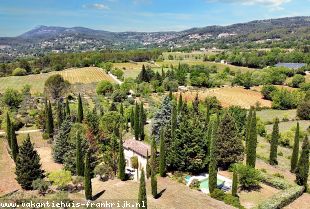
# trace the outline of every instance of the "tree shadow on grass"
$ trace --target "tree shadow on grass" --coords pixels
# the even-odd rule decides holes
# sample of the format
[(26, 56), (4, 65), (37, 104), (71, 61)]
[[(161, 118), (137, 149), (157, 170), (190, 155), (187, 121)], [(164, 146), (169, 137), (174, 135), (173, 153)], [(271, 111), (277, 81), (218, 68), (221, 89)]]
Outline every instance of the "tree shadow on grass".
[(102, 190), (102, 191), (93, 196), (92, 200), (96, 200), (103, 194), (105, 194), (103, 193), (107, 190)]

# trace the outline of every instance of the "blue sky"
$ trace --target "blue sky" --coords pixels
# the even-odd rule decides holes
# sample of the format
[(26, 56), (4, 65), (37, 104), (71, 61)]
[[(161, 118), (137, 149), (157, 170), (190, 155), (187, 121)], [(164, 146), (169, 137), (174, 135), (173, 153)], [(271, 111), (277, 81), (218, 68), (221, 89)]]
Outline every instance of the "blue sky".
[(58, 26), (72, 27), (76, 26), (80, 26), (103, 30), (114, 31), (159, 31), (182, 30), (194, 27), (201, 27), (211, 25), (226, 25), (260, 19), (265, 19), (292, 16), (310, 16), (310, 0), (0, 0), (0, 36), (16, 36), (39, 25)]

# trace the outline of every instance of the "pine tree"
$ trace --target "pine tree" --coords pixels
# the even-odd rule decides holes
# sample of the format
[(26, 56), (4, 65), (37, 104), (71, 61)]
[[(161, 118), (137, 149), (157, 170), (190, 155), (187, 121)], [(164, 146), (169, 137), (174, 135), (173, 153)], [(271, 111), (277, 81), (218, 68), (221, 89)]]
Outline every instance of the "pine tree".
[(9, 147), (11, 148), (11, 134), (12, 136), (11, 132), (13, 124), (12, 124), (9, 113), (7, 113), (6, 124), (6, 134)]
[(160, 152), (159, 169), (159, 173), (161, 177), (165, 177), (166, 175), (166, 156), (165, 145), (166, 147), (165, 142), (164, 135), (164, 131), (162, 128), (160, 136)]
[(138, 201), (138, 209), (143, 209), (147, 208), (147, 202), (146, 189), (145, 178), (144, 169), (141, 169), (140, 184), (139, 188)]
[(217, 149), (217, 137), (218, 121), (215, 121), (212, 126), (212, 136), (210, 146), (210, 153), (209, 172), (209, 190), (211, 194), (217, 187), (217, 155), (216, 157)]
[(92, 186), (91, 177), (91, 173), (90, 156), (91, 158), (90, 150), (88, 150), (85, 157), (85, 161), (84, 176), (84, 182), (85, 198), (88, 200), (92, 200)]
[(76, 136), (76, 172), (78, 176), (83, 176), (84, 174), (84, 165), (82, 151), (82, 146), (81, 141), (82, 143), (81, 135), (80, 131), (77, 131)]
[(120, 137), (119, 146), (119, 151), (118, 149), (119, 154), (118, 163), (118, 178), (123, 181), (126, 180), (125, 171), (126, 164), (124, 155), (123, 142), (122, 137)]
[(238, 184), (238, 174), (236, 170), (237, 169), (234, 169), (233, 174), (232, 189), (232, 196), (236, 196), (235, 197), (237, 196)]
[(77, 119), (79, 123), (83, 123), (82, 122), (84, 118), (83, 107), (81, 95), (79, 93), (78, 98), (78, 114)]
[(257, 140), (257, 136), (256, 119), (256, 111), (254, 110), (252, 114), (252, 116), (249, 135), (248, 141), (247, 150), (246, 164), (251, 167), (254, 168), (255, 168), (256, 160), (256, 156)]
[(156, 199), (158, 194), (157, 193), (157, 179), (156, 175), (155, 168), (152, 167), (151, 170), (151, 189), (153, 198), (154, 198)]
[(139, 118), (140, 127), (139, 130), (140, 140), (143, 141), (145, 137), (144, 128), (144, 111), (143, 104), (142, 101), (140, 105)]
[(293, 151), (291, 159), (291, 172), (293, 173), (295, 172), (298, 161), (299, 153), (299, 141), (300, 133), (299, 122), (297, 122), (297, 126), (295, 131), (294, 144)]
[(11, 138), (10, 136), (11, 144), (11, 151), (13, 160), (16, 162), (19, 150), (18, 144), (15, 131), (13, 126), (11, 126)]
[(16, 178), (16, 179), (23, 189), (29, 190), (32, 189), (32, 182), (37, 179), (45, 177), (43, 175), (44, 171), (42, 170), (41, 169), (40, 158), (37, 152), (34, 148), (32, 143), (31, 143), (29, 134), (28, 134), (26, 139), (23, 143), (21, 147), (20, 146), (19, 154), (16, 161), (16, 169), (15, 173), (17, 177)]
[(235, 119), (234, 119), (230, 113), (226, 111), (223, 115), (219, 123), (217, 135), (217, 146), (216, 150), (217, 162), (218, 166), (219, 166), (226, 169), (230, 167), (230, 165), (241, 161), (244, 159), (244, 149), (241, 136), (239, 134)]
[(279, 120), (280, 119), (276, 118), (273, 128), (271, 142), (270, 153), (270, 157), (269, 161), (270, 165), (277, 165), (278, 163), (277, 159), (277, 155), (278, 141), (280, 137), (279, 132)]
[(55, 162), (62, 163), (63, 163), (65, 154), (69, 152), (71, 148), (70, 146), (69, 139), (69, 134), (71, 130), (71, 125), (70, 121), (66, 120), (65, 120), (62, 125), (57, 134), (55, 137), (53, 147), (53, 157), (55, 161)]
[(309, 174), (309, 145), (308, 136), (306, 135), (303, 141), (302, 150), (298, 163), (296, 170), (296, 183), (301, 186), (305, 186), (307, 189), (307, 182)]
[(140, 127), (139, 114), (139, 106), (136, 102), (135, 106), (134, 117), (134, 131), (135, 139), (138, 140), (139, 140), (140, 131)]
[(46, 114), (47, 112), (46, 118), (47, 116), (46, 123), (46, 132), (51, 139), (53, 137), (54, 129), (54, 122), (52, 108), (50, 101), (48, 101), (47, 109)]

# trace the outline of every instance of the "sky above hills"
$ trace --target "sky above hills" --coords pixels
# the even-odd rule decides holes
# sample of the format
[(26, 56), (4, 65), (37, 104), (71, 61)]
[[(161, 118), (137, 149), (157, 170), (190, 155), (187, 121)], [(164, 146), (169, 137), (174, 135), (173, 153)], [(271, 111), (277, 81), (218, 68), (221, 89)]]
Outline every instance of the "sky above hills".
[(39, 25), (72, 27), (77, 26), (88, 27), (94, 29), (113, 31), (167, 31), (174, 30), (178, 31), (195, 27), (202, 27), (210, 25), (226, 25), (260, 19), (264, 19), (294, 16), (310, 16), (310, 0), (0, 0), (0, 36), (15, 36), (25, 32)]

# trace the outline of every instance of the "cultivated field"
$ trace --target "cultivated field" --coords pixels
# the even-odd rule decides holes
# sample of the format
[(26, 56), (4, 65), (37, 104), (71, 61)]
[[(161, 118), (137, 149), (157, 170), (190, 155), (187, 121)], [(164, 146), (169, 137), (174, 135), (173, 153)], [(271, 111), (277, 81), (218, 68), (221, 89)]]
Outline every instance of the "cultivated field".
[(42, 93), (44, 89), (44, 83), (48, 77), (54, 74), (59, 74), (63, 76), (65, 80), (69, 80), (68, 81), (73, 84), (80, 83), (85, 83), (85, 84), (89, 83), (98, 82), (102, 80), (108, 80), (114, 82), (112, 78), (108, 75), (102, 69), (93, 67), (89, 67), (85, 68), (75, 68), (69, 69), (62, 71), (48, 73), (42, 74), (23, 76), (13, 76), (0, 78), (0, 92), (4, 92), (6, 88), (12, 88), (20, 90), (26, 84), (31, 85), (31, 92), (35, 94), (38, 93)]
[(188, 101), (190, 101), (194, 99), (197, 93), (198, 93), (199, 98), (200, 100), (204, 100), (207, 96), (215, 96), (221, 103), (223, 107), (236, 106), (240, 106), (246, 108), (251, 108), (249, 107), (254, 106), (258, 103), (259, 103), (261, 107), (271, 107), (271, 101), (266, 100), (262, 99), (261, 94), (258, 92), (250, 90), (247, 90), (243, 88), (239, 87), (222, 87), (224, 88), (207, 89), (195, 91), (190, 91), (182, 93), (183, 98)]

